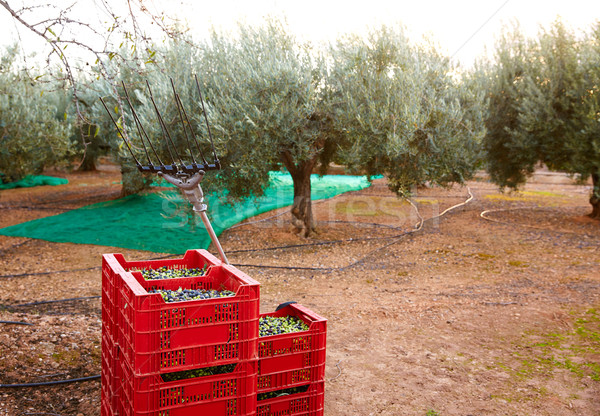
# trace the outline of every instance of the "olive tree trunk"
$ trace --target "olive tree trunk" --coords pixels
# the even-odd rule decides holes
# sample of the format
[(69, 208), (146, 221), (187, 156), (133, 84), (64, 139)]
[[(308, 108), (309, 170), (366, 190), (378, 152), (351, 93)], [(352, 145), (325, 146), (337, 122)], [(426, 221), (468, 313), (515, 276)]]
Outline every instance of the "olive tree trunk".
[(91, 152), (86, 151), (83, 159), (81, 163), (77, 169), (77, 171), (83, 172), (96, 171), (97, 169), (97, 159), (96, 155)]
[(592, 181), (593, 185), (592, 194), (589, 201), (592, 206), (592, 213), (588, 215), (592, 218), (600, 220), (600, 173), (596, 170), (592, 175)]
[(294, 163), (289, 152), (283, 152), (281, 158), (292, 177), (294, 192), (294, 198), (291, 213), (292, 214), (291, 223), (296, 233), (308, 238), (316, 229), (312, 213), (311, 194), (311, 175), (317, 160), (316, 156), (310, 160)]

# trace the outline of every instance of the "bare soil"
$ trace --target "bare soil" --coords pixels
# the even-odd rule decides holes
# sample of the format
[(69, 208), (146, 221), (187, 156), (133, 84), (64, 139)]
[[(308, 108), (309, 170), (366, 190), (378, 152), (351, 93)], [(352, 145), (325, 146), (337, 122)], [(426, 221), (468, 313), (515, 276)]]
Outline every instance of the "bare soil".
[[(271, 212), (250, 220), (265, 219), (228, 230), (220, 238), (231, 261), (261, 283), (261, 312), (268, 312), (284, 301), (296, 300), (328, 319), (325, 416), (370, 415), (466, 416), (497, 415), (600, 416), (600, 223), (587, 219), (589, 185), (575, 185), (564, 175), (540, 172), (521, 193), (502, 194), (482, 177), (462, 187), (417, 189), (412, 205), (396, 199), (380, 179), (370, 188), (314, 204), (319, 233), (309, 240), (294, 236), (287, 226), (289, 214), (273, 217)], [(90, 245), (69, 244), (0, 236), (0, 320), (26, 322), (33, 325), (0, 324), (0, 384), (34, 383), (100, 374), (101, 295), (100, 254), (117, 251), (129, 259), (147, 259), (165, 254)], [(98, 172), (67, 174), (69, 185), (1, 191), (0, 196), (0, 228), (100, 201), (119, 197), (119, 172), (106, 168)], [(0, 388), (0, 415), (100, 415), (100, 380), (35, 388)], [(248, 252), (243, 250), (312, 243), (324, 244)], [(83, 298), (64, 302), (37, 304), (31, 302)], [(285, 266), (279, 269), (260, 266)], [(314, 269), (289, 269), (294, 266)]]

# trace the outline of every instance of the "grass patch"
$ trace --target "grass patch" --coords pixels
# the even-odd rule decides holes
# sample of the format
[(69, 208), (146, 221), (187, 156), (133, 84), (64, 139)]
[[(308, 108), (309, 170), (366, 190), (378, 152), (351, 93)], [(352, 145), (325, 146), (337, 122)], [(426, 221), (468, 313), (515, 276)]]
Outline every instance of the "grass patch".
[(423, 198), (414, 198), (414, 202), (421, 204), (438, 205), (439, 205), (439, 201), (435, 199)]
[(474, 256), (479, 259), (482, 260), (490, 260), (496, 257), (495, 255), (484, 253), (476, 253)]
[(495, 201), (493, 200), (508, 201), (525, 201), (529, 199), (527, 198), (522, 196), (511, 194), (489, 194), (484, 196), (484, 198), (490, 200)]
[(512, 376), (520, 380), (536, 377), (551, 377), (556, 370), (567, 370), (576, 378), (588, 377), (595, 381), (600, 381), (600, 363), (597, 359), (600, 355), (600, 315), (596, 308), (591, 308), (583, 312), (572, 314), (573, 318), (572, 326), (569, 330), (544, 333), (536, 333), (528, 332), (523, 334), (523, 344), (516, 346), (518, 351), (511, 354), (517, 361), (517, 365), (509, 365), (499, 362), (495, 363), (495, 367), (508, 373)]
[(510, 260), (512, 261), (508, 261), (509, 266), (523, 268), (529, 267), (529, 264), (516, 260)]
[(489, 200), (514, 201), (530, 201), (536, 197), (553, 198), (566, 198), (566, 195), (545, 191), (520, 191), (518, 192), (514, 192), (507, 194), (488, 194), (483, 197)]
[(566, 196), (565, 195), (547, 191), (521, 191), (520, 194), (526, 196), (535, 196), (550, 197), (555, 198), (553, 197), (560, 198), (566, 198)]
[(375, 197), (363, 197), (365, 198), (355, 199), (348, 201), (340, 202), (335, 204), (335, 211), (337, 214), (348, 215), (372, 217), (383, 216), (394, 216), (399, 217), (407, 216), (410, 212), (410, 204), (405, 200)]
[(58, 351), (55, 351), (52, 355), (53, 360), (58, 363), (68, 366), (75, 366), (80, 363), (81, 357), (81, 353), (77, 350), (70, 350), (63, 347), (59, 347)]

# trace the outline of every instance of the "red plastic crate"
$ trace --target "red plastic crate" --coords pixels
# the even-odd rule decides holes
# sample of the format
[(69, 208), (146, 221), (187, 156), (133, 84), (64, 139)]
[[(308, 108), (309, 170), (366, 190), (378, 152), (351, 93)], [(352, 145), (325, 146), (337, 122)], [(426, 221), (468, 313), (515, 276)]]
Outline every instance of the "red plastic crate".
[(256, 414), (257, 399), (256, 392), (256, 382), (257, 360), (245, 361), (237, 364), (235, 370), (231, 373), (175, 381), (165, 382), (159, 374), (140, 377), (135, 376), (125, 360), (120, 361), (121, 368), (123, 395), (120, 402), (121, 408), (120, 415), (127, 416), (190, 416), (194, 415), (221, 416), (252, 416)]
[(102, 401), (101, 403), (101, 407), (100, 412), (101, 416), (114, 416), (115, 414), (110, 407), (106, 402)]
[(116, 344), (118, 335), (118, 331), (116, 326), (118, 322), (117, 295), (118, 281), (121, 274), (132, 270), (151, 269), (156, 269), (162, 267), (166, 267), (171, 269), (194, 268), (202, 268), (206, 265), (209, 268), (216, 265), (220, 265), (221, 261), (205, 250), (188, 250), (185, 254), (183, 258), (158, 260), (127, 261), (122, 254), (104, 254), (102, 257), (102, 309), (103, 329), (112, 339)]
[(257, 406), (256, 416), (322, 416), (324, 413), (324, 381), (318, 381), (310, 384), (306, 392), (299, 393), (258, 401)]
[(312, 382), (323, 381), (325, 376), (326, 344), (326, 338), (327, 320), (299, 304), (291, 304), (275, 312), (260, 315), (277, 317), (294, 316), (302, 320), (310, 327), (306, 331), (260, 337), (258, 345), (259, 366), (258, 381), (258, 392), (265, 392), (303, 385)]
[(146, 269), (156, 269), (162, 267), (173, 269), (210, 267), (221, 264), (221, 261), (205, 250), (188, 250), (182, 258), (175, 259), (157, 260), (126, 261), (122, 254), (104, 254), (102, 257), (102, 310), (103, 332), (109, 336), (113, 343), (117, 344), (118, 332), (117, 326), (118, 324), (117, 292), (119, 285), (120, 275), (128, 271)]
[(170, 269), (179, 269), (202, 268), (206, 265), (208, 267), (223, 264), (220, 260), (211, 254), (207, 250), (200, 249), (196, 250), (188, 250), (185, 254), (183, 258), (171, 259), (127, 261), (122, 254), (103, 254), (103, 270), (106, 269), (109, 274), (113, 275), (125, 272), (144, 269), (157, 269), (162, 267), (166, 267)]
[(120, 384), (117, 372), (119, 351), (117, 345), (112, 345), (106, 336), (103, 335), (101, 343), (101, 396), (102, 416), (106, 415), (108, 416), (116, 414), (117, 407), (118, 409)]
[[(210, 267), (205, 276), (185, 278), (145, 281), (139, 272), (121, 274), (121, 279), (115, 279), (120, 285), (117, 289), (118, 329), (118, 343), (124, 358), (138, 376), (193, 369), (199, 367), (226, 364), (256, 359), (258, 347), (259, 283), (232, 266), (222, 264)], [(158, 293), (149, 294), (147, 290), (156, 289), (176, 290), (180, 287), (190, 289), (225, 289), (236, 293), (231, 297), (166, 303)]]
[(111, 274), (110, 269), (104, 268), (104, 262), (103, 260), (102, 279), (102, 295), (101, 304), (102, 308), (101, 312), (102, 320), (102, 335), (109, 338), (109, 344), (116, 344), (117, 340), (117, 332), (118, 330), (116, 324), (117, 317), (116, 302), (116, 293), (115, 295), (116, 286), (113, 279), (121, 278), (119, 274)]

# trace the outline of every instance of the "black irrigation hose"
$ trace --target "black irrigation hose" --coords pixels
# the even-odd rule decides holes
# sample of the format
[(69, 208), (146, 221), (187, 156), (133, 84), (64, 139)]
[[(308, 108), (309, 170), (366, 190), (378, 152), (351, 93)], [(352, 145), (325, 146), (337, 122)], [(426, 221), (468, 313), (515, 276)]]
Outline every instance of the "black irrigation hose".
[[(243, 253), (265, 251), (271, 251), (295, 248), (314, 246), (331, 245), (346, 242), (352, 242), (378, 240), (396, 238), (406, 233), (391, 236), (377, 237), (353, 238), (318, 242), (312, 243), (296, 244), (280, 246), (276, 246), (256, 249), (244, 249), (227, 251), (229, 253)], [(27, 273), (8, 275), (0, 275), (0, 278), (6, 278), (23, 277), (54, 274), (63, 273), (92, 270), (101, 268), (101, 266), (96, 266), (92, 267), (79, 269), (62, 270), (47, 272), (41, 272)], [(259, 267), (279, 269), (302, 270), (334, 270), (337, 268), (317, 268), (305, 267), (283, 266), (265, 266), (246, 264), (233, 264), (234, 266), (245, 267)], [(30, 305), (57, 302), (61, 302), (70, 300), (81, 299), (79, 298), (60, 300), (51, 301), (35, 302)], [(148, 260), (164, 259), (176, 256), (179, 254), (171, 254), (166, 256), (156, 257)], [(31, 306), (28, 304), (22, 304), (18, 305), (12, 305), (12, 307), (23, 306)]]
[[(254, 249), (244, 249), (228, 251), (228, 253), (241, 253), (265, 251), (269, 251), (312, 246), (318, 246), (336, 244), (346, 242), (352, 242), (376, 240), (388, 239), (398, 237), (398, 235), (393, 236), (375, 237), (355, 238), (343, 239), (310, 243), (286, 245)], [(0, 278), (6, 278), (23, 277), (54, 274), (71, 272), (92, 270), (101, 268), (101, 266), (96, 266), (88, 268), (52, 271), (48, 272), (40, 272), (5, 275), (0, 275)], [(155, 257), (148, 260), (166, 259), (180, 254), (170, 254), (165, 256)], [(321, 268), (290, 267), (293, 269), (321, 270)], [(256, 267), (251, 265), (240, 265), (239, 266)], [(269, 266), (272, 268), (281, 268), (277, 266)], [(391, 227), (395, 229), (399, 227)]]
[[(230, 253), (242, 253), (264, 251), (272, 251), (282, 249), (327, 245), (348, 242), (377, 240), (393, 238), (396, 236), (385, 236), (383, 237), (376, 237), (356, 238), (342, 239), (326, 241), (322, 241), (311, 243), (296, 244), (280, 246), (276, 246), (256, 249), (244, 249), (227, 251)], [(386, 227), (392, 229), (400, 229), (401, 227), (394, 226), (386, 224), (366, 222), (350, 221), (343, 221), (320, 221), (327, 223), (342, 223), (363, 224), (375, 226)], [(266, 218), (250, 222), (241, 223), (227, 229), (224, 231), (229, 231), (239, 226), (248, 225), (266, 221), (280, 216), (286, 213), (290, 212), (290, 210), (286, 210), (281, 213), (276, 214)], [(314, 203), (324, 202), (333, 198), (326, 198), (328, 199), (319, 200)]]
[(65, 211), (69, 211), (74, 209), (76, 208), (65, 207), (67, 208), (51, 207), (38, 206), (22, 205), (12, 205), (8, 206), (0, 206), (0, 208), (10, 210), (26, 209), (27, 210), (49, 210), (56, 211), (54, 210)]
[(100, 375), (93, 375), (93, 376), (71, 379), (61, 380), (46, 382), (34, 383), (12, 384), (0, 384), (0, 388), (15, 388), (36, 387), (49, 386), (63, 384), (71, 383), (88, 381), (98, 379), (102, 376)]
[(335, 267), (314, 267), (292, 266), (279, 266), (267, 265), (245, 264), (231, 264), (237, 267), (251, 267), (265, 269), (273, 269), (296, 270), (319, 271), (328, 272), (339, 271), (343, 271), (363, 262), (369, 256), (376, 252), (384, 249), (400, 241), (401, 237), (402, 237), (411, 233), (415, 231), (410, 231), (403, 234), (396, 236), (395, 240), (381, 247), (374, 249), (358, 260), (345, 266)]
[(95, 296), (79, 297), (63, 299), (55, 300), (38, 301), (36, 302), (26, 303), (14, 305), (11, 305), (11, 307), (18, 307), (33, 306), (45, 304), (56, 303), (83, 300), (101, 298), (101, 295), (97, 295)]
[[(78, 198), (75, 198), (67, 200), (63, 198), (57, 198), (45, 201), (31, 201), (34, 203), (38, 202), (40, 205), (30, 205), (8, 204), (0, 205), (0, 208), (5, 209), (18, 209), (22, 208), (33, 209), (67, 209), (71, 210), (77, 208), (59, 208), (55, 207), (58, 206), (70, 203), (75, 203), (85, 201), (96, 198), (110, 196), (114, 196), (119, 195), (119, 191), (115, 191), (108, 194), (102, 193), (94, 194)], [(73, 191), (73, 192), (62, 194), (64, 196), (73, 195), (75, 194), (80, 195), (80, 192)], [(54, 207), (46, 207), (42, 205), (54, 205)]]
[(12, 249), (20, 247), (34, 240), (33, 238), (29, 238), (24, 241), (19, 243), (14, 244), (6, 248), (4, 248), (0, 249), (0, 253), (2, 253)]
[(34, 325), (32, 323), (16, 321), (0, 321), (0, 324), (7, 324), (24, 325), (30, 326)]
[(338, 224), (336, 223), (350, 224), (367, 225), (369, 226), (385, 228), (398, 229), (399, 227), (393, 225), (387, 224), (368, 222), (355, 221), (335, 220), (327, 220), (325, 221), (316, 221), (319, 223), (331, 223)]
[[(352, 238), (333, 240), (319, 241), (311, 243), (294, 244), (281, 246), (276, 246), (254, 249), (249, 249), (229, 250), (228, 253), (242, 253), (247, 252), (270, 251), (292, 248), (327, 245), (348, 242), (368, 241), (394, 238), (399, 235), (393, 235), (391, 236), (370, 237), (356, 238)], [(340, 222), (356, 224), (363, 224), (384, 227), (394, 230), (402, 229), (400, 227), (386, 224), (351, 221), (320, 221), (323, 222)], [(423, 221), (428, 221), (437, 218), (437, 216), (432, 218)]]
[(22, 277), (33, 276), (44, 275), (64, 273), (82, 271), (86, 271), (90, 270), (99, 269), (102, 267), (100, 266), (94, 266), (92, 267), (76, 269), (64, 270), (44, 272), (25, 273), (19, 274), (4, 275), (0, 275), (0, 278), (7, 278)]
[[(331, 242), (332, 244), (334, 243), (350, 241), (360, 241), (380, 239), (393, 239), (393, 241), (385, 245), (371, 251), (358, 260), (345, 266), (335, 267), (314, 267), (292, 266), (278, 266), (264, 265), (242, 264), (233, 264), (234, 266), (243, 267), (268, 268), (273, 269), (298, 270), (323, 271), (327, 272), (340, 271), (345, 270), (363, 262), (367, 258), (374, 253), (384, 249), (400, 241), (401, 238), (420, 230), (423, 223), (434, 218), (430, 218), (421, 222), (420, 227), (403, 233), (392, 236), (384, 237), (377, 237), (360, 239), (336, 240)], [(319, 244), (329, 243), (329, 242), (324, 242)], [(315, 244), (306, 244), (309, 245), (317, 245)]]
[[(74, 272), (81, 271), (86, 271), (90, 270), (101, 269), (101, 266), (94, 266), (92, 267), (77, 269), (62, 270), (45, 272), (38, 272), (17, 274), (7, 275), (0, 275), (0, 278), (7, 278), (24, 277), (33, 276), (54, 274)], [(179, 254), (170, 254), (163, 256), (155, 257), (147, 260), (153, 260), (164, 259), (177, 256)]]
[(353, 242), (366, 241), (388, 239), (396, 237), (396, 235), (391, 236), (371, 237), (342, 239), (326, 241), (322, 241), (311, 243), (294, 244), (281, 246), (276, 246), (254, 249), (247, 249), (231, 250), (227, 253), (243, 253), (265, 251), (272, 251), (294, 248), (329, 245), (347, 242)]

